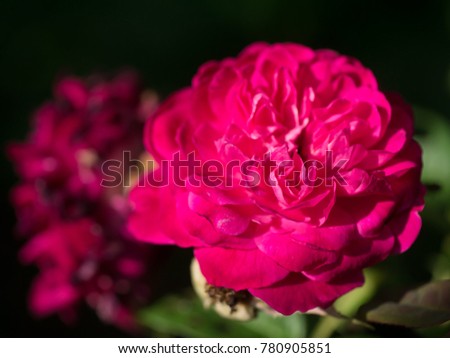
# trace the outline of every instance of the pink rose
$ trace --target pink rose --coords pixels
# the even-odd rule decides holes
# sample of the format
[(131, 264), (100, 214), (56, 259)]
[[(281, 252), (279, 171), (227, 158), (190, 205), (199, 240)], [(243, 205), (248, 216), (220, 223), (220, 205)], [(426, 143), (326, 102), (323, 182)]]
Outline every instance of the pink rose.
[(134, 329), (136, 325), (132, 314), (133, 310), (147, 303), (150, 292), (150, 266), (156, 257), (150, 248), (146, 248), (130, 241), (125, 237), (119, 235), (115, 237), (91, 217), (75, 220), (62, 220), (51, 224), (49, 228), (35, 235), (25, 246), (20, 253), (21, 260), (28, 264), (34, 263), (41, 272), (32, 284), (29, 303), (31, 311), (39, 318), (57, 312), (69, 323), (75, 316), (77, 307), (84, 301), (93, 308), (102, 319), (125, 329)]
[(155, 249), (133, 240), (125, 226), (129, 209), (123, 184), (114, 186), (102, 186), (102, 180), (107, 179), (102, 169), (103, 162), (116, 158), (127, 175), (128, 169), (121, 153), (128, 150), (135, 159), (143, 150), (141, 135), (145, 118), (155, 107), (155, 96), (145, 97), (135, 74), (126, 72), (108, 80), (98, 76), (82, 79), (74, 77), (63, 78), (55, 85), (55, 98), (42, 106), (33, 117), (34, 128), (26, 141), (10, 145), (8, 151), (21, 181), (19, 185), (13, 189), (11, 197), (18, 219), (18, 232), (28, 239), (20, 254), (21, 261), (28, 264), (33, 263), (39, 268), (39, 274), (33, 284), (30, 295), (30, 310), (39, 317), (58, 312), (65, 319), (73, 319), (76, 306), (84, 302), (93, 307), (101, 318), (124, 328), (135, 328), (133, 310), (148, 302), (151, 279), (150, 271), (156, 260)]
[[(202, 272), (209, 284), (237, 291), (247, 290), (283, 315), (328, 306), (337, 298), (364, 282), (363, 269), (386, 259), (389, 255), (404, 252), (412, 245), (420, 230), (424, 191), (420, 182), (421, 150), (412, 138), (413, 116), (411, 109), (400, 97), (382, 93), (373, 74), (356, 60), (329, 50), (315, 50), (296, 44), (267, 44), (257, 43), (246, 48), (238, 57), (205, 63), (199, 70), (190, 86), (172, 95), (146, 124), (145, 139), (147, 148), (159, 164), (159, 169), (144, 183), (135, 188), (131, 195), (135, 210), (129, 221), (130, 230), (138, 239), (153, 243), (193, 247)], [(191, 170), (186, 162), (195, 158), (200, 163)], [(168, 178), (168, 185), (156, 185), (156, 178)], [(187, 165), (179, 170), (175, 162), (180, 160)], [(237, 167), (230, 167), (231, 162), (239, 163)]]

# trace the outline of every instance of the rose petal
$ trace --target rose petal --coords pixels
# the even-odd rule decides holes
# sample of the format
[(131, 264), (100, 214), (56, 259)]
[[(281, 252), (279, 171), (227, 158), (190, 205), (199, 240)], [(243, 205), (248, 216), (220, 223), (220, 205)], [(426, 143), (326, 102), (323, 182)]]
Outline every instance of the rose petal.
[(339, 297), (353, 289), (362, 285), (364, 281), (364, 277), (359, 273), (350, 273), (349, 271), (348, 275), (333, 282), (312, 281), (299, 274), (291, 274), (283, 280), (271, 286), (263, 288), (249, 288), (250, 293), (262, 300), (275, 310), (285, 315), (289, 315), (297, 311), (304, 312), (317, 307), (326, 308), (335, 300)]
[(274, 261), (258, 250), (233, 250), (215, 247), (197, 249), (193, 252), (199, 263), (202, 272), (209, 284), (219, 287), (223, 287), (236, 290), (243, 290), (252, 287), (261, 287), (269, 285), (282, 279), (288, 275), (288, 271), (275, 263)]
[(338, 257), (337, 253), (330, 250), (326, 250), (303, 241), (293, 239), (290, 233), (269, 233), (258, 237), (254, 240), (260, 250), (275, 261), (280, 265), (291, 271), (299, 272), (324, 265), (333, 263), (337, 261)]

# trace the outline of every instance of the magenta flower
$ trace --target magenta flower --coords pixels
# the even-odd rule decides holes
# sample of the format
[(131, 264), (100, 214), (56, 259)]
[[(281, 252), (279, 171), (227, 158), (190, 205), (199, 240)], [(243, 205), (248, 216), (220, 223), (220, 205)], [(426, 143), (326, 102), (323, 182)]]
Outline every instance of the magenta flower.
[[(36, 264), (40, 272), (33, 285), (30, 297), (30, 308), (38, 317), (57, 312), (69, 320), (74, 316), (75, 306), (84, 301), (96, 309), (101, 318), (125, 328), (132, 328), (134, 324), (132, 311), (149, 300), (150, 269), (154, 256), (154, 248), (131, 240), (125, 225), (129, 210), (123, 184), (108, 188), (101, 185), (104, 175), (101, 164), (110, 159), (123, 160), (122, 151), (130, 151), (132, 156), (138, 157), (142, 150), (141, 138), (144, 119), (155, 107), (155, 96), (146, 96), (139, 86), (137, 78), (133, 73), (123, 73), (109, 81), (96, 76), (86, 79), (67, 77), (58, 82), (55, 88), (55, 98), (37, 111), (33, 119), (34, 128), (26, 142), (9, 145), (9, 155), (22, 182), (12, 191), (12, 200), (17, 212), (19, 233), (29, 239), (19, 256), (23, 262)], [(123, 168), (123, 172), (127, 173), (128, 168)]]
[[(421, 150), (412, 138), (413, 116), (411, 109), (401, 98), (381, 92), (372, 73), (356, 60), (329, 50), (315, 50), (296, 44), (257, 44), (248, 47), (238, 57), (207, 63), (200, 68), (191, 85), (170, 97), (147, 123), (144, 142), (160, 167), (147, 182), (135, 188), (131, 195), (135, 208), (128, 225), (136, 237), (146, 242), (192, 247), (203, 274), (210, 285), (238, 291), (246, 290), (283, 315), (328, 306), (341, 295), (363, 284), (363, 269), (384, 260), (390, 255), (404, 252), (413, 244), (420, 230), (424, 191), (420, 182)], [(167, 185), (156, 185), (155, 176), (169, 179)], [(194, 160), (201, 162), (193, 166), (187, 162)]]

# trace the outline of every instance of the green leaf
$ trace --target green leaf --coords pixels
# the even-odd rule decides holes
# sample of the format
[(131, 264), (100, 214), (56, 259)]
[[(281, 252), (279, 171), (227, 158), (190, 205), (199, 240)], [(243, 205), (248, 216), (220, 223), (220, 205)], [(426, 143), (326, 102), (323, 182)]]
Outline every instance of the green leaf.
[(423, 168), (422, 179), (425, 184), (434, 189), (428, 190), (426, 200), (426, 207), (423, 216), (435, 226), (447, 230), (450, 222), (450, 123), (447, 119), (434, 112), (418, 107), (414, 109), (416, 120), (416, 129), (418, 132), (416, 136), (423, 150)]
[(377, 323), (403, 326), (409, 328), (419, 328), (436, 326), (444, 323), (450, 320), (450, 280), (437, 281), (427, 284), (405, 294), (399, 303), (389, 302), (383, 304), (371, 310), (366, 313), (366, 319), (371, 322)]
[(450, 312), (448, 311), (437, 310), (415, 306), (408, 305), (390, 302), (381, 305), (375, 309), (368, 312), (366, 316), (367, 320), (374, 323), (377, 323), (403, 326), (409, 328), (415, 328), (430, 327), (442, 324), (450, 320)]
[(239, 323), (246, 325), (255, 332), (259, 332), (262, 337), (275, 338), (291, 338), (306, 337), (306, 321), (304, 316), (295, 314), (290, 316), (276, 316), (276, 317), (263, 313), (259, 313), (256, 319), (248, 322)]
[(435, 280), (439, 280), (450, 279), (450, 235), (447, 235), (442, 242), (441, 249), (439, 253), (430, 258), (430, 266), (433, 277)]
[(414, 306), (418, 306), (431, 309), (437, 310), (441, 310), (450, 312), (450, 280), (445, 280), (439, 281), (432, 282), (420, 287), (415, 290), (407, 292), (403, 297), (400, 302), (402, 304)]
[(138, 314), (138, 320), (144, 326), (160, 335), (188, 337), (207, 337), (216, 338), (245, 337), (266, 338), (270, 337), (277, 338), (288, 338), (305, 336), (306, 333), (305, 320), (303, 316), (295, 315), (284, 317), (274, 317), (263, 313), (259, 313), (256, 319), (248, 322), (243, 322), (228, 320), (221, 317), (211, 310), (205, 310), (199, 301), (196, 297), (184, 297), (170, 296), (164, 298), (151, 306), (142, 310)]
[(423, 178), (425, 182), (433, 182), (443, 186), (447, 189), (450, 185), (449, 181), (450, 177), (450, 164), (450, 159), (448, 155), (450, 152), (450, 125), (448, 120), (444, 117), (432, 111), (419, 107), (415, 107), (414, 111), (416, 120), (416, 129), (419, 133), (415, 136), (423, 148), (423, 160), (424, 164), (423, 171)]

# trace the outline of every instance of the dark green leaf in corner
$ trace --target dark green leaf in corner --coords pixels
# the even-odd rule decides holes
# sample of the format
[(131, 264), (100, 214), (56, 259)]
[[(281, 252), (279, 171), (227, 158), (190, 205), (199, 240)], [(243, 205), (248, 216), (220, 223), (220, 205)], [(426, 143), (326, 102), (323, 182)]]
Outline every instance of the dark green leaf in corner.
[(147, 308), (142, 310), (138, 313), (138, 319), (143, 326), (159, 334), (174, 337), (213, 338), (247, 337), (264, 338), (268, 337), (277, 338), (283, 338), (304, 337), (306, 333), (305, 322), (305, 318), (300, 315), (294, 315), (286, 317), (275, 317), (262, 313), (258, 314), (257, 318), (248, 322), (243, 322), (228, 320), (217, 315), (214, 311), (204, 309), (199, 301), (197, 297), (184, 297), (170, 296), (162, 299), (158, 302)]
[(445, 280), (441, 281), (435, 281), (420, 287), (405, 294), (399, 303), (389, 302), (383, 304), (374, 309), (367, 312), (366, 317), (368, 321), (377, 323), (403, 326), (409, 328), (417, 328), (437, 326), (450, 320), (450, 280)]

